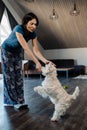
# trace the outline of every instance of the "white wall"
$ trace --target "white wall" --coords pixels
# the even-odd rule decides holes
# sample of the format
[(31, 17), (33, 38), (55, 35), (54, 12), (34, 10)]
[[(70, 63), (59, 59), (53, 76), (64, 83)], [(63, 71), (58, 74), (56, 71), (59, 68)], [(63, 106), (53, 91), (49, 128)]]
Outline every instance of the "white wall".
[[(59, 49), (47, 50), (43, 50), (43, 49), (39, 43), (38, 44), (39, 48), (41, 52), (44, 56), (45, 57), (48, 59), (74, 59), (76, 63), (76, 64), (80, 65), (84, 65), (87, 66), (87, 48), (79, 48), (65, 49)], [(26, 56), (28, 55), (25, 55), (25, 59), (30, 59)], [(32, 49), (31, 43), (29, 44)]]
[(62, 49), (50, 50), (46, 50), (43, 52), (44, 56), (48, 59), (75, 59), (76, 63), (79, 65), (83, 65), (87, 66), (87, 48), (74, 48), (72, 49)]

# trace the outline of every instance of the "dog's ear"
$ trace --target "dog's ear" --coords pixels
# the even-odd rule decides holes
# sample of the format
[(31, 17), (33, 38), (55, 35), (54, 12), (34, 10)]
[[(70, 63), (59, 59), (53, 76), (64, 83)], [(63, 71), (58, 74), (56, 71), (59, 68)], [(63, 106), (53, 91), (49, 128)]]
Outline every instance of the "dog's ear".
[(53, 62), (49, 62), (50, 66), (56, 68), (56, 66)]

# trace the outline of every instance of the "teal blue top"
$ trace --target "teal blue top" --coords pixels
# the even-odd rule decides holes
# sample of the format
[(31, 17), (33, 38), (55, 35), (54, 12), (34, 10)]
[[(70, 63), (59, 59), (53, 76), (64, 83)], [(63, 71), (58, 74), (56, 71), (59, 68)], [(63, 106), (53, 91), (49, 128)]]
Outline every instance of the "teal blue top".
[(22, 48), (21, 44), (19, 43), (17, 37), (16, 36), (16, 32), (17, 32), (21, 33), (24, 37), (27, 43), (30, 39), (34, 39), (36, 36), (36, 31), (32, 32), (32, 33), (28, 31), (21, 25), (19, 25), (15, 26), (15, 27), (7, 39), (3, 42), (2, 47), (4, 49), (10, 52), (17, 53), (17, 52), (21, 52)]

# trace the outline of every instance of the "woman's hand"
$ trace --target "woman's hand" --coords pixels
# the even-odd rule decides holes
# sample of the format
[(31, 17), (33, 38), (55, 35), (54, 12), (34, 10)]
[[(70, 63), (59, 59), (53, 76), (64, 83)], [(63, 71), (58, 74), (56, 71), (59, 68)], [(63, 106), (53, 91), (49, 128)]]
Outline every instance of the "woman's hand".
[(39, 71), (41, 71), (41, 67), (42, 67), (39, 61), (36, 63), (36, 69)]

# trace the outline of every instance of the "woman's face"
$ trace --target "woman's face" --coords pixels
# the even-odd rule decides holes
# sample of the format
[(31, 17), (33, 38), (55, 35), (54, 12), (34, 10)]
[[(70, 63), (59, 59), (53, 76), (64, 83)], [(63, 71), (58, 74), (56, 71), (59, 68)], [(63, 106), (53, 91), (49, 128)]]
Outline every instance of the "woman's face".
[(33, 19), (29, 21), (26, 25), (26, 29), (31, 32), (34, 32), (35, 31), (37, 26), (37, 22), (36, 19)]

